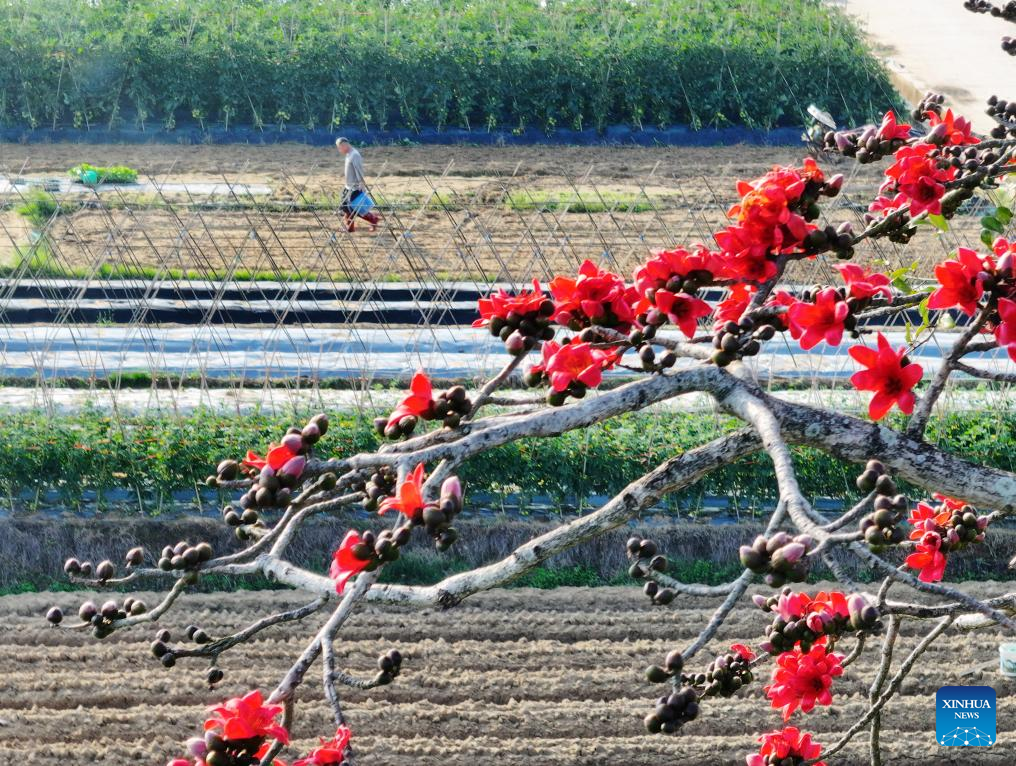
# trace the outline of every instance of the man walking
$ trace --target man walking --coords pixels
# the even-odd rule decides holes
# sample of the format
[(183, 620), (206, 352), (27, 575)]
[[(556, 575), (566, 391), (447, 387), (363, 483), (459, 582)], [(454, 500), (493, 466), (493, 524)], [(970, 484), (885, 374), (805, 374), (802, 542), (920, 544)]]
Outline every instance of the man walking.
[(345, 185), (342, 201), (342, 211), (347, 231), (351, 232), (355, 231), (355, 218), (359, 216), (371, 224), (370, 231), (375, 231), (379, 218), (377, 214), (373, 212), (374, 204), (367, 191), (365, 180), (363, 159), (357, 149), (353, 147), (348, 139), (340, 136), (335, 142), (339, 153), (345, 157)]

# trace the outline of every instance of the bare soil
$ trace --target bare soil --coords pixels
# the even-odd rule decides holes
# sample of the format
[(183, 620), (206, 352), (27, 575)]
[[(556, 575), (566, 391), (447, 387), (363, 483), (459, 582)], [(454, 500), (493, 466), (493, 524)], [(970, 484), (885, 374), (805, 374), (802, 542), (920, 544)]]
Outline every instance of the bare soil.
[[(53, 264), (93, 274), (105, 265), (219, 272), (309, 272), (338, 280), (466, 278), (481, 281), (547, 279), (590, 258), (627, 274), (654, 250), (711, 239), (712, 233), (722, 228), (739, 179), (756, 177), (774, 164), (800, 163), (803, 150), (744, 146), (707, 148), (398, 146), (363, 149), (372, 188), (385, 218), (378, 232), (344, 233), (334, 201), (341, 188), (341, 158), (333, 149), (298, 145), (260, 146), (125, 146), (62, 144), (18, 146), (0, 144), (0, 172), (37, 178), (57, 177), (82, 159), (97, 164), (127, 164), (139, 169), (142, 180), (260, 183), (273, 187), (269, 199), (196, 198), (181, 194), (143, 195), (105, 194), (116, 210), (97, 205), (58, 218), (48, 229)], [(892, 269), (917, 263), (920, 273), (930, 276), (932, 265), (956, 245), (977, 242), (977, 218), (958, 220), (950, 233), (937, 237), (929, 227), (905, 247), (880, 242), (865, 246), (856, 258), (863, 263), (887, 262)], [(881, 168), (825, 159), (827, 173), (844, 172), (849, 192), (825, 206), (829, 222), (858, 221), (881, 180)], [(30, 225), (10, 209), (0, 214), (0, 263), (10, 263), (30, 239)], [(823, 260), (795, 265), (789, 277), (805, 282), (829, 280), (834, 274)], [(571, 209), (546, 209), (547, 199), (573, 203)], [(574, 200), (602, 208), (593, 212), (575, 211)], [(294, 209), (295, 202), (318, 204), (316, 210)]]
[[(350, 672), (367, 675), (380, 651), (397, 646), (407, 657), (402, 674), (392, 686), (367, 692), (346, 691), (346, 705), (361, 763), (397, 766), (535, 766), (687, 764), (695, 766), (742, 765), (758, 732), (778, 727), (780, 718), (763, 696), (764, 668), (755, 684), (732, 699), (708, 701), (699, 718), (674, 737), (646, 735), (640, 721), (661, 689), (645, 683), (641, 671), (670, 649), (686, 644), (716, 607), (716, 600), (681, 598), (668, 608), (652, 608), (636, 588), (562, 589), (551, 591), (520, 589), (481, 594), (450, 611), (371, 608), (354, 615), (338, 645), (340, 661)], [(98, 642), (75, 631), (50, 628), (41, 616), (52, 603), (74, 611), (85, 595), (60, 593), (0, 598), (0, 749), (7, 762), (35, 766), (160, 764), (180, 752), (181, 743), (198, 730), (206, 706), (254, 687), (270, 688), (298, 655), (321, 616), (295, 627), (268, 629), (254, 642), (223, 657), (226, 681), (213, 692), (203, 684), (203, 667), (187, 660), (167, 671), (147, 653), (152, 629), (139, 629)], [(979, 676), (960, 676), (966, 669), (997, 659), (1000, 636), (989, 631), (966, 635), (949, 634), (932, 648), (903, 685), (902, 696), (885, 715), (882, 737), (889, 765), (900, 766), (939, 764), (1011, 764), (1016, 738), (1010, 724), (1016, 714), (1016, 688), (991, 670)], [(934, 742), (935, 690), (946, 684), (991, 684), (998, 692), (999, 743), (989, 749), (943, 749)], [(307, 600), (289, 591), (186, 596), (159, 624), (178, 634), (192, 621), (217, 636), (234, 631), (256, 618)], [(834, 685), (836, 705), (793, 720), (827, 746), (862, 713), (877, 658), (878, 642), (871, 642), (867, 651)], [(300, 694), (293, 735), (301, 753), (330, 728), (315, 667)], [(695, 665), (734, 642), (757, 643), (764, 623), (761, 612), (745, 607), (731, 617)], [(863, 735), (830, 765), (867, 763)], [(899, 653), (909, 651), (925, 624), (907, 623)], [(964, 586), (980, 594), (1004, 592), (1005, 584), (985, 583)]]

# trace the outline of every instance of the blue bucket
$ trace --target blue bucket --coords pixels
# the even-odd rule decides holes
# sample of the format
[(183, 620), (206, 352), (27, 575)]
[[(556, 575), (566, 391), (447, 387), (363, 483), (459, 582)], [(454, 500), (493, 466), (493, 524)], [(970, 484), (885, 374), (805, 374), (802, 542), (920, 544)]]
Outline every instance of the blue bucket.
[(350, 200), (349, 206), (353, 213), (359, 216), (363, 216), (369, 213), (376, 206), (368, 193), (362, 192)]

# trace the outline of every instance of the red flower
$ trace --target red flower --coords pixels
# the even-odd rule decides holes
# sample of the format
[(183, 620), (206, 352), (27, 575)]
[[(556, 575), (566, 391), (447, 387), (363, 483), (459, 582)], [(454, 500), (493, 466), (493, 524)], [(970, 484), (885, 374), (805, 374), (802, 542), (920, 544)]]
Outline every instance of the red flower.
[(407, 417), (413, 416), (424, 420), (432, 418), (434, 405), (432, 384), (422, 369), (414, 375), (411, 381), (410, 392), (397, 406), (391, 414), (386, 425), (386, 428), (397, 424)]
[(833, 678), (842, 674), (842, 655), (828, 654), (824, 645), (815, 645), (806, 654), (797, 649), (781, 653), (772, 674), (772, 683), (764, 688), (774, 708), (782, 708), (785, 722), (799, 706), (803, 713), (811, 712), (816, 704), (826, 706), (832, 703), (831, 687)]
[(524, 317), (535, 314), (539, 314), (543, 303), (548, 300), (546, 295), (542, 292), (538, 279), (533, 279), (533, 291), (524, 290), (515, 295), (509, 293), (501, 289), (487, 297), (479, 299), (478, 308), (481, 318), (474, 321), (472, 327), (478, 327), (487, 326), (492, 318), (506, 319), (511, 312)]
[(791, 335), (799, 341), (802, 349), (809, 350), (823, 340), (834, 347), (840, 343), (844, 330), (844, 320), (848, 317), (850, 310), (846, 302), (840, 299), (840, 295), (836, 289), (829, 287), (818, 292), (813, 303), (798, 302), (791, 306), (787, 313)]
[(755, 288), (745, 283), (737, 283), (732, 285), (726, 298), (716, 305), (714, 319), (715, 325), (720, 325), (728, 321), (738, 322), (750, 304)]
[(580, 266), (578, 278), (574, 279), (558, 276), (549, 285), (555, 304), (554, 322), (575, 330), (594, 324), (610, 327), (626, 333), (635, 321), (633, 306), (638, 300), (638, 292), (632, 287), (626, 286), (623, 279), (612, 272), (600, 270), (592, 261), (587, 260)]
[(981, 255), (972, 249), (961, 247), (957, 249), (957, 257), (936, 265), (935, 276), (940, 285), (929, 297), (928, 307), (932, 309), (949, 309), (957, 306), (968, 315), (973, 315), (977, 309), (977, 304), (983, 294), (983, 285), (978, 277), (982, 271), (994, 269), (993, 259)]
[(802, 198), (808, 180), (821, 180), (821, 171), (814, 165), (805, 167), (803, 171), (787, 167), (777, 167), (762, 177), (751, 182), (740, 181), (736, 187), (743, 200), (729, 209), (728, 216), (736, 219), (736, 224), (713, 236), (723, 253), (725, 268), (722, 276), (734, 279), (766, 280), (775, 275), (777, 266), (766, 256), (797, 251), (808, 230), (816, 228), (791, 208)]
[(299, 455), (285, 444), (272, 446), (267, 453), (266, 463), (273, 471), (278, 472), (291, 460)]
[(242, 464), (259, 470), (263, 468), (267, 464), (266, 460), (253, 451), (248, 450), (245, 458), (243, 459)]
[(998, 302), (998, 309), (999, 321), (994, 330), (994, 334), (999, 346), (1006, 348), (1011, 360), (1016, 361), (1016, 302), (1007, 298), (1000, 298)]
[(565, 391), (573, 381), (577, 381), (587, 387), (597, 387), (602, 380), (602, 371), (612, 366), (616, 360), (615, 353), (592, 348), (590, 343), (574, 342), (559, 347), (548, 359), (545, 355), (544, 371), (548, 376), (554, 391)]
[(789, 328), (789, 318), (787, 314), (790, 308), (798, 302), (796, 298), (789, 292), (782, 290), (775, 290), (766, 302), (766, 306), (774, 308), (782, 308), (786, 309), (776, 317), (783, 329)]
[(422, 510), (424, 505), (423, 496), (423, 485), (425, 480), (424, 465), (421, 463), (413, 470), (399, 486), (396, 496), (385, 499), (379, 506), (378, 514), (382, 515), (390, 509), (394, 509), (404, 514), (408, 519), (414, 519)]
[(669, 320), (677, 326), (688, 339), (693, 338), (700, 318), (708, 316), (712, 313), (712, 308), (704, 301), (693, 296), (682, 293), (676, 294), (660, 288), (655, 294), (655, 304), (658, 309), (666, 314)]
[(639, 294), (644, 295), (648, 289), (660, 289), (666, 287), (668, 281), (674, 277), (685, 277), (694, 272), (700, 272), (705, 277), (704, 271), (714, 275), (722, 270), (722, 264), (718, 254), (707, 249), (704, 245), (696, 244), (691, 251), (681, 248), (675, 250), (658, 252), (634, 272), (635, 287)]
[(955, 168), (940, 169), (937, 165), (937, 160), (927, 155), (937, 148), (929, 144), (902, 146), (895, 154), (896, 162), (884, 172), (888, 179), (882, 186), (882, 190), (894, 189), (903, 195), (908, 202), (911, 216), (927, 211), (932, 214), (942, 214), (940, 201), (945, 192), (944, 182), (952, 180), (955, 176)]
[(850, 297), (862, 300), (870, 298), (876, 295), (882, 295), (887, 299), (892, 299), (892, 294), (889, 277), (885, 274), (874, 272), (868, 272), (863, 268), (855, 264), (837, 264), (833, 266), (838, 270), (847, 287)]
[[(807, 733), (801, 733), (796, 727), (786, 727), (781, 731), (765, 733), (757, 740), (762, 743), (759, 752), (746, 756), (746, 766), (768, 766), (775, 763), (783, 763), (785, 759), (789, 759), (794, 763), (813, 760), (821, 755), (821, 746), (811, 741), (811, 735)], [(819, 761), (812, 766), (826, 766), (825, 762)]]
[(917, 551), (907, 557), (905, 563), (910, 568), (920, 570), (918, 580), (931, 583), (940, 581), (943, 577), (946, 564), (946, 556), (941, 552), (942, 538), (937, 532), (925, 532), (915, 547)]
[(910, 414), (913, 410), (915, 399), (912, 389), (923, 376), (923, 368), (917, 364), (903, 362), (906, 352), (905, 347), (895, 352), (882, 333), (878, 333), (877, 340), (878, 346), (877, 350), (861, 346), (850, 347), (849, 353), (853, 359), (868, 369), (857, 372), (851, 378), (851, 382), (858, 390), (876, 392), (869, 405), (869, 416), (874, 420), (878, 420), (885, 416), (895, 403), (904, 414)]
[(353, 552), (353, 547), (361, 543), (361, 538), (358, 532), (350, 529), (346, 534), (337, 550), (333, 553), (333, 559), (329, 569), (329, 577), (336, 581), (336, 592), (341, 595), (349, 579), (366, 568), (370, 563), (370, 559), (360, 559)]
[(910, 124), (898, 123), (894, 112), (890, 110), (884, 116), (876, 135), (880, 141), (905, 140), (909, 138), (911, 128)]
[(730, 650), (738, 655), (746, 661), (750, 662), (756, 658), (756, 655), (750, 648), (743, 644), (735, 643), (730, 646)]
[(923, 502), (919, 502), (916, 508), (911, 510), (908, 521), (915, 529), (910, 535), (911, 539), (920, 540), (926, 532), (937, 532), (936, 527), (944, 527), (948, 525), (952, 516), (952, 510), (948, 507), (940, 512), (935, 507)]
[(948, 108), (942, 118), (933, 111), (928, 111), (925, 115), (933, 129), (941, 124), (945, 126), (946, 136), (946, 145), (963, 145), (980, 143), (980, 139), (972, 135), (972, 125), (967, 119), (961, 116), (954, 117), (952, 110)]
[(331, 740), (321, 740), (321, 745), (311, 750), (307, 757), (296, 761), (292, 766), (319, 766), (329, 764), (341, 764), (345, 759), (346, 753), (351, 737), (351, 730), (345, 726), (340, 726)]
[(260, 690), (254, 690), (242, 697), (230, 699), (222, 705), (211, 709), (213, 716), (206, 720), (204, 726), (205, 730), (218, 730), (221, 737), (226, 741), (257, 739), (271, 737), (285, 744), (289, 743), (288, 731), (274, 719), (283, 711), (282, 705), (265, 705)]

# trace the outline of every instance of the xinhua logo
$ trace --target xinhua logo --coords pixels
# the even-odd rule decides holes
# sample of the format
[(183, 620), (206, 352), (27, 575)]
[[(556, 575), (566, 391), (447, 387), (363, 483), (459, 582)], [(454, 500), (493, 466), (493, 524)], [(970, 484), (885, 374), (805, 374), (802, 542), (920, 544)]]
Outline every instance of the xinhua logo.
[(936, 739), (941, 746), (992, 746), (996, 741), (996, 691), (990, 686), (944, 686), (939, 689), (936, 695)]

